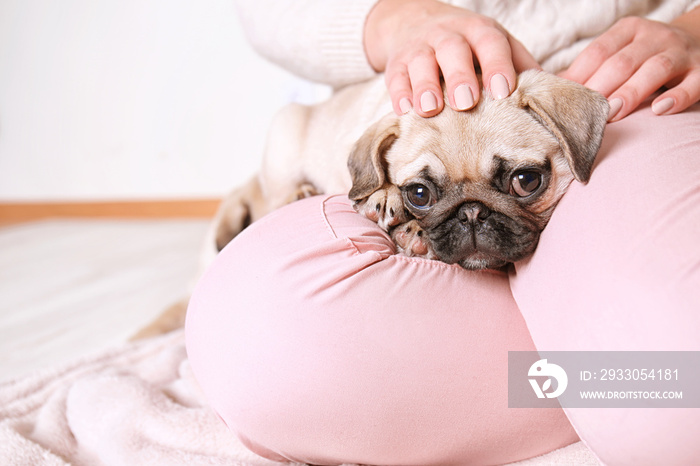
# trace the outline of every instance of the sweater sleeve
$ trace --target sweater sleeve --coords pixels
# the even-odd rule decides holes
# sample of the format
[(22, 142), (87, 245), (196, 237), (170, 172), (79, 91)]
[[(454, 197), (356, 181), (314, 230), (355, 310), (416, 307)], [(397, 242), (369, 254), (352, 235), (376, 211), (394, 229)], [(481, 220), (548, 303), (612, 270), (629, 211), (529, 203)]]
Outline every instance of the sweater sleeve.
[(363, 44), (363, 31), (366, 18), (377, 0), (302, 0), (286, 1), (264, 0), (236, 0), (241, 23), (250, 43), (259, 54), (295, 74), (304, 78), (336, 87), (368, 79), (376, 74), (367, 61)]
[[(336, 88), (373, 77), (376, 73), (369, 64), (364, 50), (363, 33), (366, 18), (378, 0), (235, 0), (243, 28), (251, 45), (259, 54), (300, 77), (330, 85)], [(541, 60), (546, 69), (558, 70), (566, 67), (596, 34), (586, 33), (567, 26), (560, 26), (561, 32), (556, 28), (532, 28), (532, 15), (523, 18), (522, 12), (539, 10), (536, 17), (541, 19), (562, 10), (573, 14), (555, 23), (562, 25), (584, 23), (589, 20), (600, 29), (610, 27), (615, 21), (601, 22), (597, 12), (612, 9), (612, 20), (631, 13), (666, 22), (700, 5), (700, 0), (620, 0), (613, 5), (599, 0), (599, 8), (593, 2), (562, 0), (531, 1), (495, 0), (440, 0), (452, 5), (472, 10), (492, 17), (503, 24)]]

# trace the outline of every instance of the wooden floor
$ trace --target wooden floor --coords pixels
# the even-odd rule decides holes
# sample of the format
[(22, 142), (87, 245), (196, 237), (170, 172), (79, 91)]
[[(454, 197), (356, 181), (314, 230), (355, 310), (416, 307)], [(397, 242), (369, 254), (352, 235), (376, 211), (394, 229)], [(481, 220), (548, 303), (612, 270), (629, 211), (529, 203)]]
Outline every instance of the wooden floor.
[(48, 220), (0, 226), (0, 380), (124, 342), (136, 331), (173, 303), (186, 296), (197, 274), (199, 254), (209, 223), (208, 219), (186, 220)]

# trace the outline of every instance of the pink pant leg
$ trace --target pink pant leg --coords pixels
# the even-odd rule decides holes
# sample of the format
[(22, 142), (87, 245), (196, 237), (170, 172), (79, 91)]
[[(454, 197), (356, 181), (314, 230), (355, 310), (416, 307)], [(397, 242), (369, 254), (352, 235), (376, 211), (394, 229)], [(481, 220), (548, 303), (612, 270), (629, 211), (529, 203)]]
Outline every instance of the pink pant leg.
[[(588, 185), (574, 184), (560, 203), (542, 237), (536, 253), (530, 260), (518, 265), (516, 274), (511, 277), (511, 287), (537, 348), (543, 350), (700, 350), (700, 105), (680, 115), (656, 117), (647, 107), (608, 127), (598, 161)], [(691, 464), (700, 458), (700, 409), (567, 409), (567, 414), (583, 440), (608, 464)]]
[(578, 440), (561, 409), (509, 409), (507, 395), (508, 350), (533, 350), (533, 343), (511, 295), (507, 275), (493, 272), (475, 273), (441, 263), (395, 256), (391, 240), (373, 223), (356, 214), (345, 197), (313, 198), (292, 204), (255, 223), (223, 250), (196, 288), (187, 317), (187, 347), (192, 367), (213, 408), (251, 449), (269, 458), (298, 460), (318, 464), (350, 463), (419, 465), (497, 464), (539, 455)]

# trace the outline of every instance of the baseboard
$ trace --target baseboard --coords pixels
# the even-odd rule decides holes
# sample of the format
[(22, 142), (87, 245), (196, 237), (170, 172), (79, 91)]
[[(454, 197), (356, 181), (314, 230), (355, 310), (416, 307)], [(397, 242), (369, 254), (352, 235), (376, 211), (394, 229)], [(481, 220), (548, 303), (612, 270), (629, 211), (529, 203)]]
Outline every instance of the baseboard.
[(49, 218), (125, 218), (140, 219), (149, 218), (153, 219), (172, 218), (209, 218), (214, 215), (221, 199), (198, 199), (196, 200), (159, 200), (137, 201), (85, 202), (22, 202), (14, 203), (0, 202), (0, 223), (4, 224), (37, 220)]

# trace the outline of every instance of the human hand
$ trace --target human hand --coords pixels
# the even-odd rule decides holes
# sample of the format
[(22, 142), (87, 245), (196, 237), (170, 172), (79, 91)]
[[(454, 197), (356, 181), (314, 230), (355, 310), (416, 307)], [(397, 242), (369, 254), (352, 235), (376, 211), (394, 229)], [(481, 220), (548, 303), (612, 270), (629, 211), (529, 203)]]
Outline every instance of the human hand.
[(420, 115), (426, 117), (437, 115), (445, 107), (440, 81), (440, 74), (444, 77), (450, 108), (466, 110), (475, 106), (480, 97), (481, 85), (475, 71), (475, 61), (479, 66), (486, 89), (497, 99), (507, 97), (515, 89), (516, 73), (531, 68), (539, 68), (538, 64), (524, 46), (495, 21), (467, 10), (449, 5), (436, 0), (379, 0), (367, 18), (364, 35), (366, 53), (369, 61), (376, 71), (383, 71), (395, 112), (400, 115), (413, 108)]
[(700, 7), (668, 24), (653, 21), (637, 17), (623, 18), (595, 40), (576, 58), (569, 69), (560, 75), (602, 93), (610, 102), (609, 121), (617, 121), (628, 115), (653, 93), (666, 86), (667, 90), (655, 98), (652, 104), (652, 110), (659, 115), (679, 113), (700, 100)]

